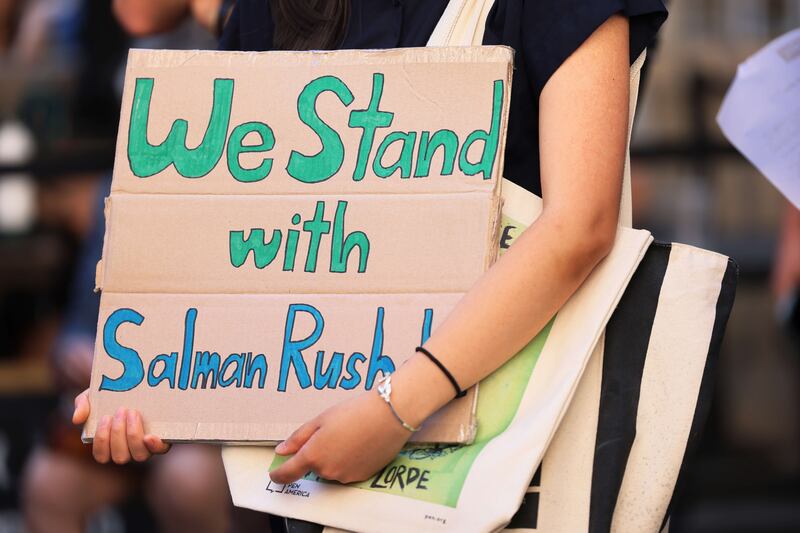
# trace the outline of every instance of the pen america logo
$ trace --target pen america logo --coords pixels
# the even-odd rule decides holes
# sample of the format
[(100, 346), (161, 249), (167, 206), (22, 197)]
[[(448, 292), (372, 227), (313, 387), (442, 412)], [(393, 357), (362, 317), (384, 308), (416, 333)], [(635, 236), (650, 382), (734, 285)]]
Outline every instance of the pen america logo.
[(301, 488), (301, 482), (294, 482), (287, 484), (274, 483), (270, 479), (265, 489), (268, 493), (283, 494), (308, 498), (311, 496), (310, 492)]

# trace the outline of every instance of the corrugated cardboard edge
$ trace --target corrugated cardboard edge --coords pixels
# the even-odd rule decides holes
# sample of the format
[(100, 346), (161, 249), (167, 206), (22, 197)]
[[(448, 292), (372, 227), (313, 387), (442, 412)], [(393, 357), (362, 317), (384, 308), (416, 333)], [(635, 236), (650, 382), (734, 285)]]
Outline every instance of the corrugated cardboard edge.
[[(250, 432), (263, 434), (263, 424), (253, 423), (244, 425), (240, 424), (216, 423), (195, 423), (187, 422), (180, 425), (188, 428), (187, 435), (191, 433), (192, 437), (164, 439), (166, 443), (197, 443), (237, 445), (251, 445), (274, 446), (281, 440), (251, 440), (245, 435)], [(415, 445), (447, 444), (452, 445), (468, 445), (474, 442), (477, 431), (477, 423), (475, 411), (477, 406), (478, 390), (478, 385), (475, 385), (469, 395), (471, 404), (469, 422), (461, 424), (456, 428), (457, 438), (451, 441), (431, 440), (424, 438), (425, 433), (421, 432), (419, 436), (413, 436), (408, 442)], [(91, 424), (87, 422), (84, 426), (81, 437), (82, 442), (86, 444), (92, 443), (94, 434), (89, 432), (88, 427), (96, 428), (96, 424)], [(208, 438), (207, 435), (231, 434), (231, 426), (235, 426), (233, 433), (240, 433), (245, 426), (245, 434), (236, 438)], [(287, 424), (284, 433), (289, 433), (297, 427), (292, 424)], [(281, 424), (270, 424), (273, 428)], [(153, 431), (158, 432), (158, 427)]]
[(484, 272), (488, 271), (491, 266), (496, 262), (499, 256), (499, 248), (502, 225), (502, 210), (503, 200), (500, 195), (492, 195), (492, 205), (490, 208), (490, 216), (491, 216), (487, 238), (487, 248), (485, 258)]
[(286, 65), (295, 67), (321, 67), (346, 65), (366, 62), (367, 55), (369, 64), (396, 63), (398, 56), (404, 56), (407, 60), (420, 63), (469, 63), (478, 61), (513, 64), (514, 51), (511, 47), (500, 45), (485, 46), (415, 47), (384, 49), (367, 49), (298, 51), (273, 51), (261, 53), (238, 51), (194, 50), (152, 50), (131, 48), (128, 55), (127, 68), (173, 68), (179, 66), (204, 66), (213, 63), (218, 66), (218, 56), (225, 57), (229, 66), (243, 65), (251, 66), (265, 60), (267, 54), (271, 65)]
[(101, 293), (105, 284), (105, 259), (107, 255), (108, 240), (110, 232), (110, 222), (111, 224), (110, 213), (112, 196), (110, 195), (104, 199), (104, 221), (105, 221), (103, 242), (101, 254), (101, 257), (96, 266), (95, 277), (95, 282), (94, 293)]
[(101, 256), (96, 265), (95, 272), (95, 286), (93, 290), (94, 293), (99, 293), (102, 291), (104, 274), (104, 265), (103, 260)]
[[(469, 413), (469, 421), (458, 425), (456, 429), (458, 436), (453, 442), (447, 442), (440, 440), (433, 440), (426, 438), (427, 433), (424, 424), (421, 431), (412, 435), (408, 442), (415, 445), (449, 444), (466, 445), (473, 443), (477, 433), (477, 418), (476, 413), (478, 393), (478, 383), (467, 390), (467, 398), (470, 402)], [(447, 427), (455, 427), (448, 424)]]
[(469, 427), (465, 428), (466, 432), (463, 434), (464, 438), (464, 444), (472, 444), (475, 440), (477, 433), (477, 407), (480, 384), (479, 382), (472, 387), (475, 391), (472, 397), (472, 405), (470, 410), (471, 414), (470, 423)]
[[(500, 233), (502, 229), (502, 210), (504, 202), (502, 191), (505, 178), (498, 176), (495, 185), (492, 190), (492, 197), (494, 204), (492, 208), (494, 219), (489, 236), (489, 249), (486, 255), (487, 262), (485, 272), (498, 260), (500, 249)], [(508, 120), (510, 114), (511, 90), (513, 80), (514, 62), (514, 50), (509, 47), (501, 46), (509, 54), (503, 56), (507, 62), (508, 68), (506, 76), (506, 85), (509, 91), (508, 98), (504, 98), (504, 108), (501, 115), (503, 121), (501, 129), (506, 135), (502, 135), (500, 144), (498, 148), (498, 160), (497, 167), (501, 175), (504, 168)]]
[[(105, 282), (105, 259), (107, 256), (107, 251), (110, 221), (110, 205), (112, 198), (110, 195), (104, 199), (104, 216), (105, 224), (103, 242), (101, 256), (96, 265), (95, 272), (95, 282), (94, 293), (102, 293)], [(82, 442), (87, 443), (92, 442), (92, 438), (88, 436), (87, 428), (92, 427), (96, 427), (96, 413), (90, 409), (90, 413), (88, 418), (82, 429), (81, 438)], [(93, 356), (92, 375), (95, 371), (96, 366), (93, 361), (98, 357), (97, 348), (97, 344), (95, 342)], [(100, 313), (98, 313), (97, 320), (96, 331), (101, 331), (102, 325), (100, 322)], [(90, 386), (88, 394), (91, 406), (91, 401), (92, 391)]]

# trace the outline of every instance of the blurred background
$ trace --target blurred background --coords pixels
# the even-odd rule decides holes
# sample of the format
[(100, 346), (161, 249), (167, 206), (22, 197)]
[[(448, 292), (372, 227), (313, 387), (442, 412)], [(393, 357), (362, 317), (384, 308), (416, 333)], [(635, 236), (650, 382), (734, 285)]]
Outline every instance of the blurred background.
[[(76, 505), (90, 511), (89, 531), (102, 533), (170, 529), (141, 494), (142, 479), (157, 483), (144, 469), (98, 469), (67, 420), (74, 391), (84, 389), (91, 358), (94, 322), (93, 265), (99, 256), (97, 223), (109, 179), (119, 112), (118, 101), (128, 47), (212, 48), (224, 9), (219, 0), (172, 0), (156, 16), (122, 10), (103, 0), (0, 0), (0, 413), (0, 533), (27, 531), (25, 523), (37, 523), (37, 509), (51, 509), (58, 531), (71, 531), (69, 510)], [(800, 26), (800, 0), (670, 0), (670, 16), (648, 58), (632, 145), (635, 226), (651, 229), (658, 239), (693, 244), (731, 255), (742, 267), (737, 297), (721, 355), (714, 405), (701, 446), (687, 463), (674, 498), (671, 532), (747, 531), (800, 531), (800, 345), (796, 330), (776, 311), (778, 299), (789, 302), (800, 284), (800, 266), (790, 261), (800, 255), (800, 217), (765, 179), (725, 141), (714, 119), (738, 64), (780, 34)], [(198, 450), (156, 467), (183, 483), (179, 490), (188, 514), (228, 504), (218, 465)]]

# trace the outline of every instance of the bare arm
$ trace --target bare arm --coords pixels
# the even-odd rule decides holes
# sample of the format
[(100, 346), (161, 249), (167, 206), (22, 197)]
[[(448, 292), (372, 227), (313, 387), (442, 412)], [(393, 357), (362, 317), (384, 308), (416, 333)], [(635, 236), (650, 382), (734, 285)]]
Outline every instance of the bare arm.
[[(471, 386), (502, 365), (530, 341), (568, 299), (611, 248), (617, 227), (626, 144), (629, 97), (629, 51), (628, 20), (616, 15), (604, 23), (551, 77), (540, 96), (540, 153), (544, 208), (540, 218), (520, 236), (507, 253), (479, 280), (425, 344), (450, 370), (463, 387)], [(296, 455), (270, 474), (275, 482), (291, 482), (311, 470), (326, 478), (347, 482), (365, 479), (391, 460), (410, 435), (395, 421), (379, 397), (372, 392), (334, 407), (305, 425), (276, 449), (277, 453)], [(453, 398), (453, 390), (447, 378), (425, 357), (417, 353), (393, 374), (393, 402), (402, 418), (416, 426)]]
[[(426, 345), (451, 371), (463, 387), (472, 385), (499, 367), (528, 343), (575, 291), (612, 246), (617, 226), (626, 143), (629, 93), (628, 32), (627, 19), (616, 15), (603, 24), (556, 72), (545, 86), (540, 99), (540, 153), (544, 208), (538, 219), (468, 293), (440, 327), (436, 329)], [(393, 377), (399, 409), (412, 420), (420, 422), (452, 398), (452, 386), (422, 354), (418, 354)]]

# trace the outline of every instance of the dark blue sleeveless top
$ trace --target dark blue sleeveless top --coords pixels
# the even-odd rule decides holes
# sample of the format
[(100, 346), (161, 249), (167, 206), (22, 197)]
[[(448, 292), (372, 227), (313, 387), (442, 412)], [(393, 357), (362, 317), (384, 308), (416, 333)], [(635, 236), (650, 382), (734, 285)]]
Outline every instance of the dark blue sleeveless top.
[[(538, 141), (538, 100), (545, 83), (564, 61), (606, 20), (615, 13), (622, 13), (630, 19), (630, 58), (632, 63), (652, 41), (668, 14), (661, 0), (497, 0), (487, 19), (484, 44), (503, 44), (515, 49), (515, 71), (513, 79), (505, 158), (504, 177), (541, 196)], [(424, 46), (431, 34), (447, 4), (447, 0), (352, 0), (351, 17), (341, 49), (368, 49)], [(225, 50), (264, 51), (272, 49), (273, 23), (268, 0), (238, 0), (220, 40), (220, 48)]]

